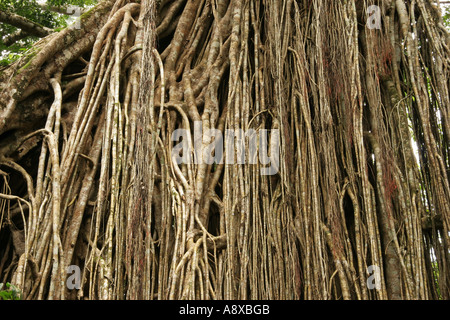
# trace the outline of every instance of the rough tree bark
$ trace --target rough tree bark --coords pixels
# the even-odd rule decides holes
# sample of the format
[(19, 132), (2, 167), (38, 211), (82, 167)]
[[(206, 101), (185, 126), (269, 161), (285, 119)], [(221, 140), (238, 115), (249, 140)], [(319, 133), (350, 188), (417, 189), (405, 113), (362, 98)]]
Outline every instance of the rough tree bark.
[[(71, 27), (41, 39), (23, 58), (0, 72), (0, 282), (12, 282), (29, 299), (450, 299), (449, 217), (450, 213), (449, 105), (450, 38), (431, 1), (382, 0), (378, 1), (266, 0), (104, 0), (81, 16), (81, 30)], [(181, 128), (191, 135), (184, 142), (207, 154), (214, 139), (206, 134), (196, 140), (196, 131), (255, 130), (245, 138), (244, 164), (226, 160), (220, 163), (192, 162), (179, 164), (175, 161), (177, 144), (171, 134)], [(280, 137), (279, 148), (269, 148), (270, 160), (279, 154), (279, 167), (273, 175), (261, 174), (269, 165), (262, 159), (250, 159), (253, 141), (260, 155), (265, 129), (269, 140)], [(70, 264), (81, 269), (81, 288), (71, 291), (66, 282)], [(381, 28), (371, 28), (368, 22), (372, 17), (371, 4), (380, 8)], [(239, 139), (225, 140), (225, 147), (238, 160)], [(379, 271), (373, 288), (371, 270)], [(182, 156), (199, 157), (191, 151)], [(414, 144), (418, 146), (418, 160), (414, 153)]]

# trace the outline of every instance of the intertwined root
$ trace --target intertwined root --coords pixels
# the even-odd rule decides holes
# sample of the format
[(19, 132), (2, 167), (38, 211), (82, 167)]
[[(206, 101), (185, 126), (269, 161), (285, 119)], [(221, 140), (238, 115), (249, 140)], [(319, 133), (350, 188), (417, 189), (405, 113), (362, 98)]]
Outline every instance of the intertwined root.
[[(406, 7), (404, 0), (386, 1), (381, 5), (382, 30), (365, 27), (366, 1), (193, 0), (155, 1), (105, 0), (82, 18), (82, 30), (65, 30), (42, 40), (30, 55), (2, 75), (9, 87), (2, 85), (1, 114), (0, 133), (6, 136), (22, 125), (21, 137), (1, 144), (0, 237), (3, 255), (0, 264), (0, 282), (12, 281), (28, 299), (323, 299), (449, 298), (448, 261), (450, 197), (448, 151), (449, 61), (448, 32), (434, 20), (434, 8), (428, 1), (418, 0)], [(185, 128), (191, 135), (188, 140), (206, 150), (213, 140), (195, 141), (194, 126), (200, 122), (203, 133), (209, 130), (279, 130), (281, 143), (279, 169), (275, 175), (261, 175), (264, 164), (249, 164), (250, 137), (245, 141), (246, 163), (177, 163), (174, 158), (172, 132)], [(69, 264), (80, 267), (80, 290), (70, 290), (67, 285)], [(369, 265), (379, 271), (379, 290), (368, 288)], [(28, 105), (34, 121), (32, 126), (14, 112)], [(419, 145), (420, 169), (416, 164), (410, 134)], [(12, 193), (19, 181), (24, 181), (25, 189), (18, 195)], [(45, 108), (46, 121), (36, 121)], [(32, 165), (25, 165), (23, 159), (32, 159)]]

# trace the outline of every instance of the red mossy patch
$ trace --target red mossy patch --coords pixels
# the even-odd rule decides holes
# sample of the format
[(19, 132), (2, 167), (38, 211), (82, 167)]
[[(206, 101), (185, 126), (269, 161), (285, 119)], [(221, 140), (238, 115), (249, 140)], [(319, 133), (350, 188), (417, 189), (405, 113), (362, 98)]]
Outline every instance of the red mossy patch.
[(389, 212), (391, 212), (392, 206), (392, 199), (395, 195), (397, 191), (398, 187), (396, 182), (392, 174), (392, 166), (390, 162), (391, 161), (386, 161), (386, 163), (385, 167), (383, 171), (383, 178), (385, 193), (385, 199), (388, 211)]
[(384, 79), (382, 78), (388, 77), (392, 75), (392, 69), (393, 49), (388, 39), (383, 39), (381, 43), (377, 43), (374, 47), (375, 51), (376, 63), (375, 67), (378, 78)]

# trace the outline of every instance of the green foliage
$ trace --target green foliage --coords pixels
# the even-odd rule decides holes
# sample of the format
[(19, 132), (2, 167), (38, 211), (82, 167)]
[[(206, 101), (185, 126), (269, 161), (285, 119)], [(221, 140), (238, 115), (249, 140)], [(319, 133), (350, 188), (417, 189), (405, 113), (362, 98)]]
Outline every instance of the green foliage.
[[(3, 283), (0, 283), (0, 300), (21, 300), (21, 291), (15, 286), (7, 282), (5, 286)], [(6, 290), (2, 288), (6, 286)]]
[(57, 6), (61, 6), (74, 5), (82, 7), (89, 6), (94, 4), (97, 3), (97, 0), (47, 0), (47, 3), (51, 5)]
[[(56, 33), (66, 27), (70, 23), (71, 13), (65, 14), (54, 12), (42, 7), (37, 0), (0, 0), (0, 10), (12, 12), (26, 18), (43, 26), (55, 30)], [(10, 64), (15, 61), (39, 39), (37, 37), (31, 36), (21, 39), (9, 46), (5, 45), (4, 41), (7, 36), (13, 34), (19, 30), (15, 27), (1, 22), (0, 27), (0, 35), (2, 35), (0, 39), (0, 66), (4, 66)], [(83, 8), (94, 5), (99, 0), (46, 0), (47, 6), (66, 7), (70, 5), (78, 6)]]
[(444, 11), (443, 18), (444, 24), (450, 31), (450, 6), (447, 6)]

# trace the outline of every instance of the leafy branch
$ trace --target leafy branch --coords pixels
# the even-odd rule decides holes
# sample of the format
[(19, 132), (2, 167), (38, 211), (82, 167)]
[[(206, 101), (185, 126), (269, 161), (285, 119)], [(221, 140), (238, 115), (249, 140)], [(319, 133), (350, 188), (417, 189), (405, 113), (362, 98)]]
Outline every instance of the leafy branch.
[[(8, 282), (7, 281), (6, 286), (4, 283), (0, 283), (0, 300), (21, 300), (22, 296), (21, 290), (16, 287)], [(7, 290), (2, 290), (5, 285), (6, 289)]]

